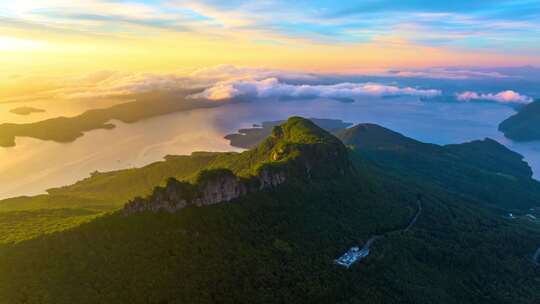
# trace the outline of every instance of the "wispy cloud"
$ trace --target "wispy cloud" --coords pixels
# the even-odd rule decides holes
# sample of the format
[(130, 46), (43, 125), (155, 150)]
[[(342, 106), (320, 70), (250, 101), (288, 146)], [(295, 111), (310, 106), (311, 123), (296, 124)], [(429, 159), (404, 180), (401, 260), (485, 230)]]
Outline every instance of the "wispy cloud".
[(495, 78), (493, 79), (507, 78), (512, 77), (496, 71), (487, 71), (464, 69), (433, 68), (426, 69), (421, 69), (399, 70), (389, 70), (382, 74), (394, 77), (399, 77), (437, 79), (459, 80), (472, 79)]
[(498, 0), (490, 1), (454, 1), (450, 2), (405, 0), (398, 2), (386, 0), (362, 1), (297, 1), (293, 2), (280, 0), (260, 1), (215, 1), (211, 0), (191, 1), (185, 0), (153, 1), (133, 0), (128, 2), (100, 0), (77, 1), (55, 0), (48, 1), (22, 0), (14, 3), (0, 4), (0, 16), (63, 28), (68, 28), (74, 24), (89, 31), (103, 33), (119, 31), (109, 26), (123, 24), (175, 31), (193, 31), (199, 33), (231, 35), (235, 32), (244, 32), (278, 39), (297, 38), (325, 43), (363, 43), (381, 41), (380, 37), (400, 37), (406, 41), (436, 47), (442, 45), (471, 49), (497, 46), (506, 51), (516, 50), (521, 51), (531, 50), (539, 42), (540, 26), (540, 3), (531, 0), (521, 1)]

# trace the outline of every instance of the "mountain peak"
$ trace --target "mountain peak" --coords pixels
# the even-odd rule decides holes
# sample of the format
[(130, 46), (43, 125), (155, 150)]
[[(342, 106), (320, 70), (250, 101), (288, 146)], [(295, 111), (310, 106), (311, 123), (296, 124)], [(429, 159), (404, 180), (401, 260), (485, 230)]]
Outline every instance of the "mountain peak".
[[(271, 135), (256, 148), (239, 154), (227, 154), (211, 168), (199, 172), (193, 183), (183, 182), (171, 178), (165, 187), (157, 187), (149, 198), (137, 198), (129, 202), (124, 209), (124, 214), (129, 214), (144, 211), (164, 211), (173, 212), (191, 205), (198, 206), (210, 205), (229, 201), (254, 192), (276, 187), (291, 179), (306, 181), (314, 179), (330, 179), (352, 172), (352, 166), (348, 157), (348, 151), (341, 141), (309, 120), (299, 117), (292, 117), (283, 124), (275, 127)], [(242, 170), (249, 172), (249, 174), (239, 175)]]
[(349, 160), (347, 150), (343, 143), (337, 138), (307, 119), (300, 117), (291, 117), (284, 124), (274, 127), (272, 134), (253, 151), (269, 153), (269, 161), (263, 163), (261, 167), (274, 166), (280, 166), (285, 165), (289, 174), (294, 175), (302, 176), (306, 174), (311, 178), (326, 178), (338, 175), (342, 175), (351, 170), (352, 167)]
[(339, 131), (336, 135), (347, 145), (351, 145), (357, 148), (368, 149), (393, 149), (418, 146), (422, 144), (422, 143), (407, 137), (401, 134), (376, 124), (366, 123), (362, 124), (359, 124), (353, 127)]
[(272, 134), (272, 136), (290, 142), (306, 144), (319, 143), (331, 143), (335, 144), (339, 142), (339, 140), (329, 133), (315, 124), (311, 120), (296, 116), (292, 116), (284, 124), (274, 127)]

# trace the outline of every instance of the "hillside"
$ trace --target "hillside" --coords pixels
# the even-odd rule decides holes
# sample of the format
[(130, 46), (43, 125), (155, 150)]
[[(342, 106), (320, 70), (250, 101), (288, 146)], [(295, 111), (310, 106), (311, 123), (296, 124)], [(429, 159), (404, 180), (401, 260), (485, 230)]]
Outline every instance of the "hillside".
[[(433, 183), (421, 183), (416, 173), (410, 177), (397, 173), (396, 169), (409, 167), (391, 162), (385, 151), (404, 151), (402, 160), (411, 161), (408, 149), (414, 147), (423, 151), (419, 158), (440, 152), (440, 159), (452, 149), (452, 158), (478, 148), (426, 146), (380, 127), (372, 127), (389, 142), (397, 135), (399, 140), (382, 148), (376, 137), (352, 128), (344, 138), (355, 150), (348, 150), (340, 140), (304, 118), (291, 118), (254, 149), (241, 153), (221, 153), (199, 156), (209, 158), (195, 166), (151, 191), (140, 191), (144, 207), (164, 202), (156, 198), (172, 189), (176, 195), (166, 197), (167, 202), (176, 204), (183, 200), (194, 202), (172, 210), (145, 208), (107, 214), (76, 227), (14, 244), (0, 246), (0, 303), (347, 303), (535, 303), (540, 301), (536, 288), (540, 282), (540, 270), (534, 266), (532, 255), (540, 243), (540, 229), (538, 224), (522, 220), (507, 220), (486, 204), (474, 204), (479, 195), (459, 195)], [(256, 190), (210, 204), (196, 204), (208, 185), (223, 180), (255, 185)], [(496, 160), (502, 157), (510, 161), (497, 169), (497, 161), (487, 163), (479, 170), (526, 178), (525, 166), (515, 164), (515, 158), (490, 141), (483, 152)], [(386, 235), (374, 243), (369, 257), (347, 269), (335, 265), (333, 261), (352, 246), (360, 246), (374, 235)], [(261, 178), (270, 171), (286, 178), (268, 187), (261, 187)], [(89, 191), (96, 181), (91, 178), (85, 183), (62, 190), (69, 192)], [(419, 197), (422, 203), (422, 212), (411, 229), (405, 229), (417, 214)], [(379, 160), (374, 157), (377, 148), (383, 154)], [(212, 194), (229, 188), (212, 188)], [(189, 164), (192, 157), (184, 157), (185, 165)], [(478, 161), (471, 157), (470, 166)]]
[[(240, 129), (237, 133), (226, 135), (225, 138), (229, 140), (232, 146), (248, 149), (256, 147), (259, 143), (272, 134), (273, 128), (286, 122), (286, 121), (281, 120), (279, 121), (270, 121), (262, 122), (260, 126), (255, 126), (252, 128)], [(352, 125), (352, 124), (344, 122), (340, 120), (314, 118), (310, 118), (310, 120), (320, 127), (332, 133), (338, 130), (346, 128)]]
[(509, 210), (526, 210), (540, 205), (540, 183), (532, 178), (532, 171), (527, 163), (523, 161), (523, 157), (491, 139), (479, 140), (467, 143), (442, 146), (423, 143), (377, 125), (369, 124), (361, 124), (354, 127), (340, 131), (336, 134), (345, 144), (353, 148), (355, 152), (372, 162), (387, 173), (423, 185), (430, 185), (444, 189), (477, 204), (489, 205), (493, 207)]
[(503, 121), (499, 126), (499, 130), (508, 138), (517, 141), (527, 141), (540, 140), (540, 99), (525, 106), (516, 114)]
[(218, 156), (214, 153), (195, 153), (190, 156), (169, 156), (163, 161), (157, 162), (141, 168), (129, 169), (102, 173), (97, 171), (89, 177), (72, 185), (48, 190), (48, 194), (29, 197), (20, 197), (2, 200), (0, 202), (0, 244), (17, 242), (32, 238), (42, 234), (67, 229), (80, 224), (101, 215), (121, 208), (126, 201), (137, 196), (148, 195), (158, 185), (165, 183), (166, 179), (173, 177), (181, 179), (188, 178), (207, 166)]

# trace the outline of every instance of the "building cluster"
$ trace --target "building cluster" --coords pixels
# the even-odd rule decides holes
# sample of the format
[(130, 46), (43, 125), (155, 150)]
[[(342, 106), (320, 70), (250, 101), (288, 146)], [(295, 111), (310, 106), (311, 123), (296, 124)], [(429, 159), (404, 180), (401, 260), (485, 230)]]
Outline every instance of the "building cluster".
[(356, 262), (368, 256), (370, 251), (369, 248), (365, 248), (361, 249), (357, 246), (353, 247), (343, 255), (337, 259), (335, 261), (336, 264), (344, 267), (348, 268)]

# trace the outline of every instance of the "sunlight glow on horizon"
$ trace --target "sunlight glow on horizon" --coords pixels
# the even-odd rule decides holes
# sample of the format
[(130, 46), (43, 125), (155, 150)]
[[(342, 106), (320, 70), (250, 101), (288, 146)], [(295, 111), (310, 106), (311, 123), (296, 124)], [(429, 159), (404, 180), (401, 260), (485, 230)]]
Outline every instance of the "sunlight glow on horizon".
[[(133, 71), (165, 71), (190, 70), (226, 63), (245, 66), (263, 66), (273, 68), (319, 72), (353, 73), (364, 69), (447, 66), (511, 66), (540, 64), (540, 25), (533, 10), (538, 4), (534, 1), (526, 1), (516, 4), (506, 0), (497, 0), (491, 5), (481, 1), (470, 1), (454, 6), (439, 3), (402, 5), (385, 0), (372, 1), (370, 5), (348, 1), (330, 4), (325, 1), (301, 1), (292, 5), (280, 0), (257, 3), (239, 0), (226, 4), (210, 0), (192, 1), (151, 1), (133, 0), (129, 2), (101, 0), (77, 1), (55, 0), (48, 1), (22, 0), (8, 4), (0, 4), (0, 74), (58, 75), (106, 70)], [(511, 17), (513, 11), (531, 11), (519, 18)]]

